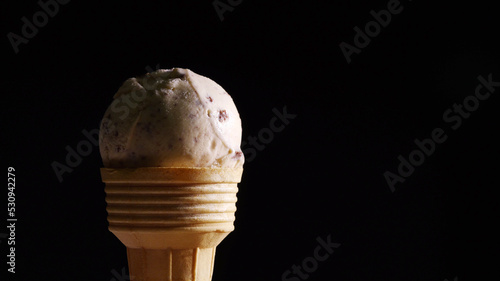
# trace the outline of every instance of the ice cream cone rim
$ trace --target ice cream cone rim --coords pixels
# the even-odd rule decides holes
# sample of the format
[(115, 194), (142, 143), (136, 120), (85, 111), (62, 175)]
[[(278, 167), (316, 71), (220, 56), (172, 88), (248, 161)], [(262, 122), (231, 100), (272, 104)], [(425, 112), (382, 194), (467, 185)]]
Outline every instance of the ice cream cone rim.
[(160, 182), (179, 183), (239, 183), (241, 179), (243, 168), (195, 167), (140, 167), (138, 168), (101, 168), (101, 174), (103, 182), (108, 183), (131, 183), (135, 182), (142, 183), (156, 183)]

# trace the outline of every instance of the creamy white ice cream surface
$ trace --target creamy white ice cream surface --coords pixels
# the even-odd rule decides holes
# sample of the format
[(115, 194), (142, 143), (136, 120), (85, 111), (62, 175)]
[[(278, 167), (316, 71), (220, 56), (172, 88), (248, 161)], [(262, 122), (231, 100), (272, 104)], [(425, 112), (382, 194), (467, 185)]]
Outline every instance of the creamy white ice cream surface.
[(113, 168), (146, 167), (222, 167), (233, 168), (242, 167), (245, 159), (240, 148), (242, 133), (240, 117), (232, 98), (223, 88), (210, 79), (186, 69), (175, 68), (157, 70), (140, 77), (127, 79), (115, 95), (114, 100), (107, 110), (101, 123), (99, 142), (101, 155), (105, 166)]

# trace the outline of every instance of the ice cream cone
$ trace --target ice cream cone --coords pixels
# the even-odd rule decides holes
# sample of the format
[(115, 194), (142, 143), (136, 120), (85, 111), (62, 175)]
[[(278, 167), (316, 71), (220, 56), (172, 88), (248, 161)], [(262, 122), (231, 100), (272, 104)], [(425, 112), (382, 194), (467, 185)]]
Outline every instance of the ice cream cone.
[(235, 219), (237, 184), (241, 179), (243, 169), (213, 168), (169, 168), (153, 167), (149, 168), (123, 169), (101, 168), (102, 179), (105, 184), (109, 229), (127, 248), (130, 280), (138, 281), (210, 281), (212, 276), (216, 246), (234, 229), (233, 223)]

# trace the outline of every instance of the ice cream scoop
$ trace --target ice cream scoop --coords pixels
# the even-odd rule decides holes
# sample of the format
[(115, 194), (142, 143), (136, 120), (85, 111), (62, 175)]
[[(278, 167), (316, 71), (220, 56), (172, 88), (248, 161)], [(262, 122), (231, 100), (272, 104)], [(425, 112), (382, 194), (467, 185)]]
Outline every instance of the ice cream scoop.
[(186, 69), (174, 68), (149, 73), (141, 77), (128, 79), (117, 92), (102, 121), (99, 139), (101, 154), (105, 168), (101, 168), (101, 174), (105, 187), (109, 229), (126, 246), (131, 280), (144, 281), (172, 280), (177, 281), (210, 281), (213, 273), (216, 247), (234, 228), (238, 184), (242, 177), (244, 157), (240, 149), (241, 135), (241, 120), (232, 99), (223, 88), (211, 80)]
[(114, 100), (107, 110), (102, 121), (99, 139), (101, 155), (105, 166), (113, 168), (134, 167), (222, 167), (233, 168), (242, 167), (244, 160), (240, 147), (242, 131), (239, 114), (231, 97), (223, 88), (209, 78), (199, 75), (188, 69), (173, 68), (171, 69), (161, 69), (143, 76), (126, 80), (114, 96)]

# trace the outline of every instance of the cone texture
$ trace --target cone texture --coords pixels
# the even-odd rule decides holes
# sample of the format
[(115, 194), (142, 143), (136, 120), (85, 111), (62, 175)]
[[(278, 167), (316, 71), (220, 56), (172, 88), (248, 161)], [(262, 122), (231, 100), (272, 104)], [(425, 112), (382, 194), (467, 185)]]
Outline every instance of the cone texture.
[(132, 281), (211, 281), (216, 247), (234, 228), (237, 183), (241, 181), (242, 169), (206, 168), (154, 168), (120, 169), (101, 168), (101, 173), (105, 188), (109, 226), (109, 230), (117, 236), (127, 248), (130, 275)]

